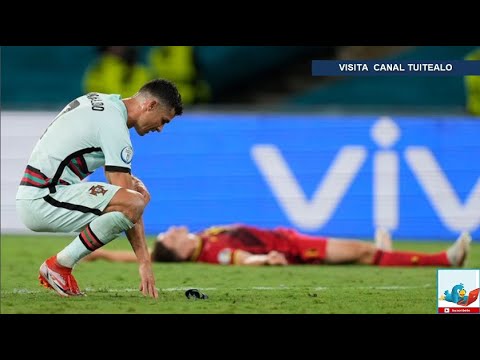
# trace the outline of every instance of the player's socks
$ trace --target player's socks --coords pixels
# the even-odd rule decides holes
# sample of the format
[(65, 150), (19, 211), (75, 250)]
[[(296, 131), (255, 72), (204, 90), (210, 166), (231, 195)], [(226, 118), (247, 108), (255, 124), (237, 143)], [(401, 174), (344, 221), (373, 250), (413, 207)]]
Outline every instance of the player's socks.
[(396, 266), (415, 265), (450, 266), (462, 267), (469, 252), (470, 243), (472, 239), (469, 233), (463, 232), (452, 246), (446, 251), (435, 254), (428, 254), (415, 252), (393, 251), (392, 252), (380, 250), (377, 251), (374, 257), (374, 264), (381, 266)]
[(111, 212), (104, 214), (94, 220), (81, 231), (80, 233), (70, 244), (57, 254), (57, 261), (60, 265), (71, 268), (81, 259), (95, 250), (108, 243), (120, 235), (121, 232), (132, 228), (134, 224), (121, 212)]
[(398, 251), (389, 251), (377, 250), (377, 251), (374, 257), (374, 264), (381, 266), (429, 266), (427, 265), (436, 266), (450, 266), (450, 262), (448, 259), (446, 251), (434, 254), (428, 254), (416, 252)]

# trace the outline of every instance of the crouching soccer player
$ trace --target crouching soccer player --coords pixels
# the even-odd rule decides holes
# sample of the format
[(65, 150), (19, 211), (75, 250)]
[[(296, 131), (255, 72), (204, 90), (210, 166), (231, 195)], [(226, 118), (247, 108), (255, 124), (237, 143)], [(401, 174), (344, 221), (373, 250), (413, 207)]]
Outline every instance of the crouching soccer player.
[[(147, 83), (132, 97), (123, 99), (114, 94), (90, 93), (73, 100), (56, 117), (36, 144), (28, 162), (16, 195), (17, 212), (24, 223), (31, 230), (41, 232), (79, 232), (78, 236), (59, 253), (49, 258), (40, 266), (39, 279), (41, 284), (63, 296), (76, 296), (83, 295), (72, 273), (75, 264), (81, 259), (114, 239), (125, 231), (139, 264), (140, 290), (145, 296), (158, 297), (148, 249), (146, 244), (142, 214), (151, 197), (141, 180), (131, 175), (131, 164), (133, 152), (129, 131), (132, 126), (141, 137), (150, 132), (158, 132), (177, 115), (181, 115), (183, 111), (181, 97), (175, 85), (166, 80), (156, 79)], [(108, 183), (81, 181), (100, 166), (105, 166), (105, 172)]]

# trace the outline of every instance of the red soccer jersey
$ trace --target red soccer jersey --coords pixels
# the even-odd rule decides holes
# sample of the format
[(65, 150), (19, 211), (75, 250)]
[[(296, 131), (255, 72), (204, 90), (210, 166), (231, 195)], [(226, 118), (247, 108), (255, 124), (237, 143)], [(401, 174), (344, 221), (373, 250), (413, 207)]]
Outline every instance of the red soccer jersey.
[(325, 249), (328, 238), (305, 235), (291, 229), (285, 228), (277, 228), (270, 230), (261, 229), (256, 227), (243, 225), (231, 225), (227, 226), (218, 226), (210, 228), (198, 233), (202, 240), (199, 253), (195, 260), (199, 262), (203, 262), (219, 264), (233, 264), (235, 250), (243, 250), (255, 254), (266, 254), (273, 250), (283, 253), (290, 264), (321, 263), (325, 256)]

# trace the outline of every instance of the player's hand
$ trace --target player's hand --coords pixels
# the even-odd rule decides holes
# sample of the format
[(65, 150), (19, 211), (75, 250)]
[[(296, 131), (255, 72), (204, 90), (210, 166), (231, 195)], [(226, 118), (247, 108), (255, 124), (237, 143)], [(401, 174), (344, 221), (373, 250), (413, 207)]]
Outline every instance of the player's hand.
[(155, 286), (155, 281), (152, 269), (150, 263), (144, 263), (139, 265), (139, 271), (141, 279), (140, 287), (139, 288), (143, 295), (152, 297), (156, 299), (158, 298), (158, 291)]
[(267, 264), (272, 265), (287, 265), (288, 263), (284, 254), (276, 251), (270, 251), (267, 255)]
[(135, 190), (142, 194), (146, 203), (148, 204), (149, 203), (151, 198), (147, 188), (146, 187), (142, 181), (138, 178), (132, 175), (133, 182), (134, 186), (134, 190)]

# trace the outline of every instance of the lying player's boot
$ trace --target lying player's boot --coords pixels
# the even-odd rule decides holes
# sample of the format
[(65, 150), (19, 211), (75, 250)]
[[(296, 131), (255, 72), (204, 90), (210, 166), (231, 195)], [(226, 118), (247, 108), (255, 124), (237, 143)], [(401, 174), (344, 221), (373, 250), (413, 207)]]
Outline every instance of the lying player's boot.
[(382, 228), (378, 228), (375, 233), (375, 244), (378, 249), (385, 251), (392, 251), (393, 247), (392, 246), (392, 242), (390, 233), (386, 230)]
[(74, 277), (71, 273), (72, 269), (60, 265), (56, 260), (56, 255), (46, 260), (41, 266), (39, 272), (39, 279), (42, 286), (53, 289), (60, 295), (65, 297), (72, 296), (80, 296), (85, 295), (80, 290)]
[(456, 241), (447, 251), (447, 255), (448, 259), (452, 266), (458, 267), (462, 267), (468, 255), (470, 248), (470, 244), (472, 240), (471, 235), (467, 232), (463, 232)]

